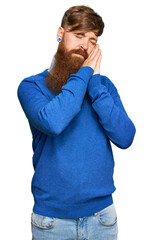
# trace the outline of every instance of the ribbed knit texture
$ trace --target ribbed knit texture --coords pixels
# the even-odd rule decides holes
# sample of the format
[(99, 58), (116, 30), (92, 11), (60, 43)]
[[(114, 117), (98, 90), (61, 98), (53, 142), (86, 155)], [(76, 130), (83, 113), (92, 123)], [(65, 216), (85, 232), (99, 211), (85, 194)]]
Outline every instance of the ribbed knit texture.
[[(39, 74), (23, 79), (19, 85), (17, 93), (20, 103), (29, 123), (33, 139), (32, 145), (33, 149), (33, 164), (35, 172), (32, 181), (32, 191), (35, 202), (33, 209), (35, 213), (49, 217), (72, 218), (76, 218), (88, 216), (108, 206), (113, 203), (112, 194), (115, 190), (113, 178), (114, 166), (114, 159), (110, 142), (112, 142), (117, 146), (124, 149), (129, 147), (133, 140), (135, 133), (135, 126), (127, 114), (122, 104), (120, 97), (116, 88), (109, 78), (99, 74), (93, 75), (94, 70), (90, 67), (86, 66), (79, 69), (77, 73), (71, 75), (67, 82), (62, 88), (62, 92), (56, 95), (51, 92), (45, 85), (45, 81), (48, 71), (47, 69)], [(88, 89), (89, 97), (85, 97), (85, 94)]]

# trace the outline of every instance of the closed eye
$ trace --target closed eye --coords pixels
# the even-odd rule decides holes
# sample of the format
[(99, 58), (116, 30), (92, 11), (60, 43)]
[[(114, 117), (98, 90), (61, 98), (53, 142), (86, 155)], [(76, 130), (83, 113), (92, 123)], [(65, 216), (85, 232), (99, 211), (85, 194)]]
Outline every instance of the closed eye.
[[(76, 33), (74, 34), (76, 38), (82, 39), (85, 35), (84, 33)], [(96, 40), (97, 39), (91, 38), (91, 41), (90, 41), (92, 45), (96, 45), (96, 41), (95, 43)], [(94, 43), (92, 40), (95, 40)]]
[(82, 37), (83, 36), (77, 35), (75, 34), (76, 37), (81, 39)]

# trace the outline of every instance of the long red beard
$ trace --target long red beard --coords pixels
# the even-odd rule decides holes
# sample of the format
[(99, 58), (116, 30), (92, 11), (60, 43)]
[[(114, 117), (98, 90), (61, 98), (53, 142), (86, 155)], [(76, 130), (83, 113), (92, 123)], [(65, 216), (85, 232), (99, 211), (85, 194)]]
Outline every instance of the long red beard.
[[(69, 79), (71, 74), (73, 74), (77, 73), (80, 68), (85, 60), (88, 56), (87, 52), (81, 49), (74, 49), (68, 52), (65, 49), (62, 42), (61, 42), (58, 48), (57, 52), (55, 56), (55, 61), (53, 67), (48, 74), (46, 78), (46, 86), (53, 92), (59, 94), (61, 91), (62, 86), (66, 84), (68, 79)], [(81, 54), (84, 58), (77, 56), (72, 56), (72, 53), (76, 53)]]

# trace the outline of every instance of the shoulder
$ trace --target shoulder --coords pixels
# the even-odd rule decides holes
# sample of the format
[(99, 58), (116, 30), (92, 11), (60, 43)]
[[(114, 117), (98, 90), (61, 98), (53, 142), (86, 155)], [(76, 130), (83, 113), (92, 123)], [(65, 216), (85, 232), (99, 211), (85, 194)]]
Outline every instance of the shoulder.
[(28, 86), (31, 87), (38, 84), (37, 83), (37, 82), (41, 82), (41, 80), (43, 80), (46, 76), (48, 72), (48, 69), (45, 69), (44, 71), (37, 74), (26, 77), (19, 83), (18, 87), (18, 91), (23, 87), (27, 86), (28, 88)]
[(49, 69), (45, 69), (44, 71), (37, 74), (31, 75), (27, 77), (26, 77), (19, 83), (26, 82), (34, 82), (43, 78), (47, 76), (48, 70)]

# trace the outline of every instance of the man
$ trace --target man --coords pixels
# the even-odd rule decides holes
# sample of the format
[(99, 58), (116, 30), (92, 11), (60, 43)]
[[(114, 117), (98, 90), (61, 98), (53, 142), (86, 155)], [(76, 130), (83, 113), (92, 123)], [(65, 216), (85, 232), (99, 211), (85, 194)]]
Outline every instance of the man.
[(109, 78), (100, 74), (100, 67), (102, 56), (101, 49), (97, 43), (98, 37), (102, 34), (104, 27), (104, 23), (101, 17), (89, 7), (83, 6), (74, 6), (67, 10), (63, 17), (61, 25), (58, 29), (57, 34), (57, 39), (59, 43), (57, 51), (52, 60), (51, 68), (40, 73), (23, 79), (18, 88), (18, 97), (29, 123), (33, 138), (33, 164), (35, 172), (32, 181), (32, 191), (34, 198), (34, 205), (31, 217), (33, 239), (38, 240), (42, 239), (49, 240), (79, 239), (98, 240), (103, 239), (116, 240), (118, 231), (116, 210), (113, 201), (112, 194), (115, 190), (113, 178), (114, 162), (110, 141), (120, 148), (125, 149), (132, 144), (135, 133), (135, 126), (128, 116), (124, 108), (117, 90)]

